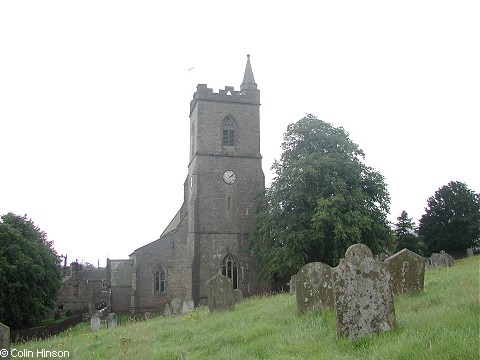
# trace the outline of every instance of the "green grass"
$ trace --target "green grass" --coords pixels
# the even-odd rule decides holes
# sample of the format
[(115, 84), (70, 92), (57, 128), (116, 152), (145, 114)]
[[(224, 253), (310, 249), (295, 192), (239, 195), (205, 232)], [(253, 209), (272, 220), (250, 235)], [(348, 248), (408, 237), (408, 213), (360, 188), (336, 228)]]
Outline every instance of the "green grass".
[(37, 349), (56, 350), (68, 350), (72, 359), (479, 359), (479, 293), (479, 256), (455, 262), (455, 267), (427, 272), (425, 280), (425, 291), (419, 295), (395, 297), (395, 306), (397, 330), (354, 341), (337, 338), (334, 311), (319, 311), (304, 315), (297, 315), (294, 295), (287, 294), (250, 298), (237, 305), (235, 311), (210, 313), (206, 307), (200, 307), (187, 316), (165, 318), (160, 317), (138, 322), (129, 322), (127, 317), (122, 317), (119, 327), (113, 330), (104, 329), (94, 333), (89, 331), (89, 324), (83, 323), (54, 338), (22, 344), (12, 344), (12, 348), (32, 350), (35, 354)]

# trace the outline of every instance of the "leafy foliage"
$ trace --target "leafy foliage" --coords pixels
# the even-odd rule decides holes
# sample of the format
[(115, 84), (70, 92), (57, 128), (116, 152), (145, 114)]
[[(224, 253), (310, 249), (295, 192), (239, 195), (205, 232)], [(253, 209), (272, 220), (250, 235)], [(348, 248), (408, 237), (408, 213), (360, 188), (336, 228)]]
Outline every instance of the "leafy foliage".
[(47, 235), (33, 223), (32, 219), (27, 219), (26, 215), (20, 216), (11, 213), (1, 216), (0, 230), (0, 322), (15, 329), (39, 324), (46, 312), (50, 310), (60, 286), (61, 274), (58, 264), (59, 259), (51, 243), (47, 239)]
[(270, 188), (257, 198), (257, 208), (253, 214), (255, 224), (249, 236), (250, 249), (258, 256), (260, 272), (266, 280), (276, 276), (287, 278), (307, 262), (320, 261), (334, 266), (350, 245), (361, 242), (366, 244), (375, 252), (380, 252), (383, 248), (391, 245), (392, 236), (387, 219), (390, 198), (382, 175), (363, 163), (365, 153), (349, 139), (348, 134), (343, 128), (336, 128), (312, 115), (307, 115), (302, 119), (288, 126), (282, 145), (283, 152), (279, 161), (275, 161), (272, 167), (276, 174)]
[(418, 236), (413, 219), (408, 217), (408, 213), (406, 211), (402, 211), (401, 215), (397, 218), (397, 222), (395, 225), (394, 236), (397, 250), (401, 250), (406, 248), (418, 254), (424, 254), (424, 248), (423, 244)]
[(456, 181), (452, 181), (438, 190), (428, 200), (428, 207), (424, 209), (426, 212), (420, 220), (419, 233), (424, 239), (428, 253), (435, 252), (442, 250), (453, 253), (458, 252), (464, 252), (466, 248), (479, 245), (480, 237), (480, 195), (469, 189), (465, 183)]

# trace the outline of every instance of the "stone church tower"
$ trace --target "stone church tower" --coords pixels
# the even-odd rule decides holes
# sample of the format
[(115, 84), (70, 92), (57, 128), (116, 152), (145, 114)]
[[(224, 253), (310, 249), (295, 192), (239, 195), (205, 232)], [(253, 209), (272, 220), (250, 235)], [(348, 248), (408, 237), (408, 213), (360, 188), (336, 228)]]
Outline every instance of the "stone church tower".
[(239, 92), (229, 85), (215, 94), (207, 85), (199, 84), (190, 104), (190, 154), (187, 177), (184, 184), (184, 202), (180, 209), (159, 239), (134, 251), (128, 260), (108, 260), (107, 265), (113, 311), (161, 311), (164, 305), (173, 298), (193, 299), (196, 306), (207, 302), (206, 280), (220, 272), (232, 279), (234, 288), (239, 288), (245, 296), (256, 294), (269, 290), (269, 285), (260, 283), (255, 266), (255, 261), (246, 249), (246, 236), (252, 225), (250, 215), (254, 205), (254, 194), (264, 189), (265, 184), (260, 151), (260, 93), (255, 82), (250, 60), (248, 56), (242, 84)]

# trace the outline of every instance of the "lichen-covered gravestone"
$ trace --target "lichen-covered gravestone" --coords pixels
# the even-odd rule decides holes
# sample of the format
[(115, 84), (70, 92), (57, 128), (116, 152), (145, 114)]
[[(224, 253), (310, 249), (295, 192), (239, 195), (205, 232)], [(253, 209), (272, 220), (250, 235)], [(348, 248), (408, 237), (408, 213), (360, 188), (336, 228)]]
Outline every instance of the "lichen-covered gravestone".
[(396, 325), (393, 298), (390, 281), (390, 275), (385, 264), (379, 260), (375, 260), (371, 251), (366, 245), (356, 244), (349, 247), (339, 265), (332, 270), (334, 289), (337, 330), (338, 336), (353, 339), (371, 335), (380, 332), (394, 329)]
[(211, 312), (221, 310), (233, 310), (235, 302), (234, 300), (232, 280), (229, 278), (221, 274), (217, 274), (211, 278), (206, 282), (208, 294), (208, 307)]
[(452, 256), (444, 251), (445, 250), (441, 250), (440, 253), (432, 253), (430, 259), (430, 267), (434, 269), (440, 267), (450, 267), (454, 265), (454, 260)]
[(297, 274), (295, 284), (295, 288), (298, 313), (304, 313), (310, 310), (322, 308), (334, 308), (334, 299), (332, 281), (332, 269), (329, 265), (319, 262), (315, 262), (304, 265)]
[(99, 314), (95, 313), (96, 314), (92, 315), (91, 320), (90, 318), (91, 331), (96, 331), (100, 330), (101, 324), (101, 319)]
[(113, 329), (117, 327), (117, 316), (116, 314), (112, 312), (113, 313), (109, 313), (107, 317), (107, 328), (109, 329)]
[(425, 265), (425, 258), (407, 249), (403, 249), (385, 260), (385, 264), (387, 264), (388, 270), (390, 272), (392, 284), (392, 290), (394, 294), (414, 294), (423, 291), (424, 287)]
[(2, 359), (10, 359), (10, 328), (4, 324), (0, 323), (0, 354)]

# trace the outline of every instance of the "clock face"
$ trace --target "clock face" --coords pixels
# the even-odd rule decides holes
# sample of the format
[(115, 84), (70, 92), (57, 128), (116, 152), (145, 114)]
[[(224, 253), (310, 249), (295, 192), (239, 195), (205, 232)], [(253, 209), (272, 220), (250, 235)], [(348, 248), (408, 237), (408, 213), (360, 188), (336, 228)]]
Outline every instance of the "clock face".
[(233, 184), (236, 180), (236, 175), (233, 171), (229, 170), (226, 170), (223, 175), (223, 179), (226, 184)]

